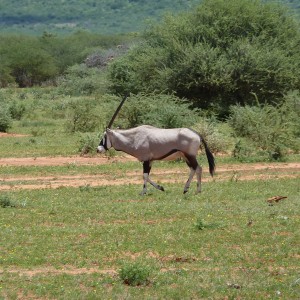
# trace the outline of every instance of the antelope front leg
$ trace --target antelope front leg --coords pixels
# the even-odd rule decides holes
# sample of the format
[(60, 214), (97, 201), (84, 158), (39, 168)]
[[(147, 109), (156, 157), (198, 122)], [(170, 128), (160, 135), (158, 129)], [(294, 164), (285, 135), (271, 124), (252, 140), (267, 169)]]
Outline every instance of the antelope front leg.
[(147, 192), (147, 182), (148, 182), (154, 187), (159, 190), (164, 191), (164, 190), (163, 186), (161, 186), (154, 182), (149, 178), (149, 176), (151, 169), (151, 162), (147, 161), (143, 163), (143, 176), (144, 182), (143, 189), (141, 193), (141, 195), (145, 195)]

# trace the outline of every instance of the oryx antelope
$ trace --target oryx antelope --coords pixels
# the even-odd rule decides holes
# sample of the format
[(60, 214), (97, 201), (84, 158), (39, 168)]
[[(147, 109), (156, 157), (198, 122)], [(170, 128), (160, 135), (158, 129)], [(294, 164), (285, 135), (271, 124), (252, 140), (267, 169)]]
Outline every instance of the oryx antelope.
[(126, 96), (119, 106), (108, 126), (97, 148), (97, 153), (102, 153), (112, 147), (118, 151), (122, 151), (135, 157), (143, 163), (143, 175), (144, 183), (141, 195), (146, 194), (148, 182), (157, 189), (164, 191), (164, 188), (154, 182), (149, 178), (152, 162), (156, 160), (172, 160), (181, 157), (185, 160), (190, 169), (190, 174), (184, 188), (184, 194), (188, 191), (195, 172), (197, 176), (197, 192), (201, 192), (201, 178), (202, 170), (197, 161), (196, 156), (201, 143), (203, 143), (208, 161), (210, 174), (213, 176), (215, 168), (214, 158), (205, 141), (198, 133), (193, 130), (186, 128), (162, 129), (147, 125), (140, 126), (135, 128), (124, 130), (111, 130), (110, 128), (118, 112), (126, 99)]

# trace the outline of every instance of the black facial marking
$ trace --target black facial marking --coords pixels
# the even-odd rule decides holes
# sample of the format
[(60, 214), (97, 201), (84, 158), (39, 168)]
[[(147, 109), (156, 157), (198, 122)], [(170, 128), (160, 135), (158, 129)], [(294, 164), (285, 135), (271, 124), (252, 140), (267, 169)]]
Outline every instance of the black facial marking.
[(103, 146), (105, 150), (108, 150), (107, 143), (107, 137), (106, 132), (100, 142), (99, 146)]

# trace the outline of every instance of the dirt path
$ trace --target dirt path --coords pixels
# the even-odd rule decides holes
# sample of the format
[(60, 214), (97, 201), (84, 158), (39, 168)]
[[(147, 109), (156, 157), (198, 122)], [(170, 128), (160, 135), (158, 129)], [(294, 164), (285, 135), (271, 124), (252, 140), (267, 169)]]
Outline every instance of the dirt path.
[[(73, 175), (37, 176), (23, 176), (5, 175), (0, 176), (0, 190), (37, 189), (44, 189), (66, 187), (102, 186), (132, 184), (142, 184), (141, 167), (137, 164), (137, 171), (119, 172), (112, 174)], [(264, 180), (280, 178), (300, 178), (300, 163), (271, 163), (273, 164), (263, 163), (259, 164), (223, 164), (218, 167), (216, 176), (212, 179), (207, 172), (207, 170), (204, 171), (203, 181), (224, 181), (229, 180), (233, 181), (244, 180), (255, 180), (257, 179)], [(75, 157), (50, 157), (28, 158), (4, 158), (0, 159), (0, 166), (57, 166), (74, 164), (77, 165), (98, 165), (112, 163), (120, 163), (128, 161), (136, 161), (134, 157), (127, 156), (111, 158), (103, 157), (83, 157), (77, 156)], [(188, 169), (182, 166), (168, 170), (157, 167), (153, 169), (152, 180), (165, 183), (184, 183), (188, 175)]]
[(124, 156), (112, 157), (114, 158), (100, 156), (94, 157), (73, 156), (67, 157), (56, 156), (54, 157), (35, 157), (13, 158), (0, 158), (0, 166), (51, 166), (76, 165), (97, 165), (106, 164), (114, 162), (136, 161), (135, 157), (128, 156)]

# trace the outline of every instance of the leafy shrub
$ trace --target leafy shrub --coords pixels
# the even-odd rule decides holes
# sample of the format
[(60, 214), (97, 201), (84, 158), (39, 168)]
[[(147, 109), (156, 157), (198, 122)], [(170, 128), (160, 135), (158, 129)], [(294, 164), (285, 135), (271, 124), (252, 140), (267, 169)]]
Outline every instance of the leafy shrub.
[(2, 107), (0, 111), (0, 132), (7, 132), (7, 130), (11, 127), (12, 123), (12, 120), (10, 112), (8, 107), (2, 104), (1, 103)]
[[(250, 162), (258, 160), (257, 149), (254, 148), (256, 147), (251, 146), (251, 141), (246, 142), (246, 141), (239, 139), (235, 144), (232, 152), (232, 156), (239, 161), (244, 162)], [(265, 160), (261, 158), (263, 157), (260, 158), (263, 160)]]
[(67, 121), (65, 126), (67, 131), (72, 133), (77, 132), (89, 132), (94, 131), (99, 124), (98, 116), (95, 111), (95, 104), (89, 99), (81, 99), (72, 101), (68, 104), (68, 108)]
[[(297, 92), (287, 94), (283, 102), (275, 107), (267, 104), (254, 106), (249, 106), (247, 105), (243, 107), (239, 105), (231, 107), (230, 111), (231, 113), (228, 122), (235, 132), (236, 136), (246, 138), (251, 141), (254, 147), (268, 153), (270, 159), (278, 160), (282, 158), (286, 149), (291, 149), (298, 151), (300, 146), (299, 141), (300, 96)], [(237, 156), (244, 155), (247, 147), (243, 146), (242, 142), (238, 142), (235, 147), (233, 155)]]
[(1, 197), (0, 195), (0, 207), (4, 208), (9, 207), (13, 207), (15, 206), (12, 202), (10, 198), (6, 195), (2, 195)]
[(131, 264), (127, 264), (123, 266), (119, 272), (119, 275), (122, 281), (126, 284), (132, 286), (136, 286), (145, 285), (149, 283), (150, 269), (148, 266), (143, 265), (140, 263), (134, 262), (136, 263)]
[(216, 118), (203, 118), (191, 127), (199, 133), (202, 138), (206, 141), (211, 151), (215, 153), (220, 152), (225, 152), (229, 149), (232, 142), (231, 131), (229, 125), (228, 127), (215, 119)]
[(12, 118), (16, 120), (20, 120), (24, 114), (26, 110), (24, 103), (15, 101), (14, 101), (10, 104), (9, 109), (10, 113)]
[(100, 70), (97, 68), (89, 68), (83, 64), (75, 65), (67, 69), (65, 76), (59, 78), (57, 84), (58, 84), (60, 93), (70, 95), (76, 96), (85, 95), (90, 95), (96, 92), (104, 93), (106, 89), (106, 84), (105, 80), (102, 75)]
[(95, 153), (95, 150), (98, 145), (99, 139), (99, 135), (87, 134), (86, 135), (82, 135), (79, 141), (79, 150), (81, 155), (87, 155), (85, 154)]
[(173, 95), (154, 94), (150, 94), (139, 93), (139, 94), (130, 96), (120, 112), (120, 118), (115, 122), (122, 127), (128, 128), (146, 124), (163, 128), (172, 128), (190, 126), (196, 122), (198, 115), (198, 111), (189, 108), (189, 104)]

